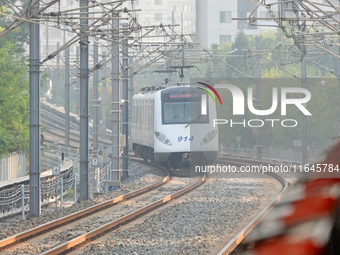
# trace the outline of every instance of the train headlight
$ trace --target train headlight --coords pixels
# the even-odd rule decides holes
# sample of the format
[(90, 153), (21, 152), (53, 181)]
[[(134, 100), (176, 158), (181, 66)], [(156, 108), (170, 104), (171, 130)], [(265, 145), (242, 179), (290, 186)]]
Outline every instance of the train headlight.
[(209, 142), (216, 136), (217, 132), (217, 130), (212, 130), (214, 131), (210, 131), (204, 138), (201, 143), (201, 145), (203, 145)]
[(159, 132), (155, 132), (156, 137), (163, 143), (167, 145), (171, 146), (172, 144), (170, 141), (163, 133)]

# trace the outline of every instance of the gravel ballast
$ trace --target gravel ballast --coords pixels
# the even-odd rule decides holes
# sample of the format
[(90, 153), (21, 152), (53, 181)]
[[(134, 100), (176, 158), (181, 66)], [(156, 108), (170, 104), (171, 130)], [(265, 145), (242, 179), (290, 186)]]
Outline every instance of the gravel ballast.
[(156, 168), (133, 162), (130, 162), (129, 178), (122, 182), (123, 188), (105, 194), (92, 200), (80, 202), (75, 205), (61, 209), (59, 207), (56, 211), (54, 208), (43, 208), (40, 217), (36, 218), (32, 218), (24, 221), (20, 220), (22, 216), (13, 216), (6, 218), (0, 220), (1, 229), (0, 236), (0, 240), (27, 230), (36, 227), (40, 225), (65, 216), (84, 209), (94, 205), (116, 197), (118, 197), (132, 191), (140, 189), (164, 178), (165, 174), (162, 170)]
[(170, 182), (147, 193), (147, 195), (133, 198), (120, 204), (123, 206), (112, 207), (107, 209), (102, 212), (98, 212), (98, 214), (92, 215), (77, 223), (71, 225), (61, 231), (56, 230), (51, 233), (49, 233), (35, 242), (26, 245), (9, 252), (12, 254), (37, 254), (44, 252), (81, 235), (89, 232), (108, 223), (148, 205), (165, 197), (192, 184), (199, 177), (191, 178), (182, 178), (175, 177)]
[(208, 254), (225, 235), (232, 233), (234, 229), (238, 228), (241, 222), (255, 210), (260, 207), (261, 203), (272, 190), (274, 186), (271, 180), (258, 178), (252, 179), (229, 178), (227, 179), (214, 179), (209, 183), (199, 188), (197, 192), (188, 197), (182, 202), (166, 208), (159, 212), (149, 217), (142, 223), (137, 224), (125, 230), (118, 230), (111, 232), (108, 236), (106, 241), (96, 244), (92, 244), (85, 248), (85, 254), (164, 254), (168, 255), (173, 254)]

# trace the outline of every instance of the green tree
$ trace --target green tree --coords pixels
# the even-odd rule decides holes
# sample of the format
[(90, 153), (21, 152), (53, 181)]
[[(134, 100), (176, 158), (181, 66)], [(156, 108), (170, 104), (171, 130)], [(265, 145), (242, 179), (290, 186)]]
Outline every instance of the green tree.
[(238, 32), (234, 42), (232, 44), (232, 49), (236, 49), (241, 50), (248, 49), (249, 47), (249, 38), (245, 33), (243, 29), (240, 29)]
[(29, 134), (28, 123), (29, 119), (28, 102), (28, 84), (26, 74), (27, 70), (23, 56), (17, 52), (17, 45), (9, 41), (5, 42), (1, 41), (2, 45), (0, 49), (0, 75), (1, 73), (0, 85), (0, 155), (6, 154), (11, 152), (28, 149), (28, 143)]
[[(28, 33), (29, 23), (24, 23), (19, 27), (8, 33), (0, 38), (0, 155), (22, 150), (28, 152), (29, 126), (29, 98), (27, 72), (27, 59), (24, 55), (25, 51), (25, 45), (28, 41)], [(1, 11), (8, 14), (12, 14), (13, 8), (17, 8), (19, 13), (20, 12), (17, 6), (18, 2), (10, 0), (6, 3), (12, 6), (12, 9), (2, 6)], [(4, 23), (6, 19), (0, 19), (0, 31), (1, 33), (10, 21)], [(26, 0), (19, 0), (22, 9), (25, 9), (30, 2)]]

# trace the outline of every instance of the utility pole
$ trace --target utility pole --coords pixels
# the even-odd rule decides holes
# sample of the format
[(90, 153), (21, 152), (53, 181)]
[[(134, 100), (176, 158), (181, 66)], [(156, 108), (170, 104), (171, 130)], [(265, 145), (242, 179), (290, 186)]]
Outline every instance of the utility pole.
[[(56, 88), (56, 105), (59, 106), (60, 104), (60, 90), (61, 92), (60, 83), (60, 58), (58, 53), (57, 57), (57, 61), (56, 82), (55, 84)], [(57, 43), (57, 49), (61, 48), (60, 47), (60, 43), (58, 41)]]
[[(255, 72), (256, 92), (255, 102), (258, 110), (261, 110), (261, 103), (262, 105), (261, 96), (261, 67), (260, 48), (260, 37), (256, 35), (256, 52), (257, 50), (256, 57)], [(259, 127), (258, 126), (256, 135), (257, 147), (257, 159), (262, 159), (262, 136), (261, 131), (262, 133), (261, 127)], [(256, 116), (260, 119), (261, 119), (261, 116)]]
[[(170, 58), (167, 58), (165, 59), (166, 63), (166, 67), (167, 71), (169, 69), (171, 69), (172, 62)], [(172, 73), (170, 72), (168, 73), (166, 73), (166, 77), (168, 80), (168, 82), (171, 82), (171, 77)], [(175, 13), (172, 9), (172, 25), (176, 24), (175, 23)], [(174, 35), (174, 31), (172, 31), (172, 35)], [(170, 45), (169, 50), (171, 50), (171, 46)]]
[[(88, 188), (89, 183), (88, 174), (88, 73), (88, 57), (89, 59), (88, 44), (89, 44), (87, 35), (82, 35), (80, 42), (80, 201), (88, 200), (89, 195)], [(89, 0), (80, 0), (80, 15), (81, 19), (80, 22), (81, 31), (85, 31), (88, 26), (88, 8), (85, 8), (88, 6)]]
[(214, 43), (212, 46), (213, 50), (213, 57), (214, 55), (213, 64), (212, 77), (213, 79), (217, 78), (217, 62), (216, 58), (217, 54), (217, 44)]
[(49, 26), (46, 26), (46, 56), (50, 55), (49, 54)]
[[(302, 166), (303, 166), (308, 163), (307, 144), (307, 119), (305, 114), (301, 113), (302, 119), (302, 130), (301, 128), (302, 134)], [(306, 68), (306, 59), (304, 56), (301, 63), (301, 86), (302, 88), (306, 88), (307, 86), (306, 77), (307, 79)]]
[[(130, 123), (129, 128), (129, 137), (131, 137), (131, 132), (132, 114), (132, 98), (134, 94), (134, 84), (133, 75), (131, 75), (129, 78), (129, 83), (128, 88), (129, 86), (128, 97), (128, 110), (129, 108), (128, 114), (129, 118), (128, 119), (128, 123)], [(133, 56), (129, 57), (129, 65), (131, 66), (133, 62)], [(130, 142), (129, 146), (131, 146), (130, 148), (132, 148), (132, 146), (131, 140), (128, 142)], [(130, 73), (133, 73), (133, 70), (129, 70), (132, 72)]]
[(80, 57), (79, 56), (80, 50), (78, 46), (76, 46), (76, 66), (75, 64), (76, 72), (76, 87), (75, 91), (76, 97), (76, 114), (80, 114), (80, 86), (79, 71), (78, 69), (79, 65), (79, 61)]
[[(185, 64), (184, 55), (185, 57), (184, 52), (184, 45), (182, 41), (182, 67), (180, 73), (181, 82), (183, 85), (184, 77), (184, 62)], [(184, 14), (185, 13), (181, 12), (181, 36), (183, 36), (184, 32)]]
[[(119, 19), (114, 19), (111, 24), (118, 29), (113, 31), (112, 42), (111, 46), (113, 50), (112, 51), (112, 76), (111, 80), (112, 86), (111, 108), (112, 122), (112, 169), (116, 170), (112, 176), (111, 181), (115, 180), (119, 180), (120, 160), (119, 154), (120, 146), (119, 148), (120, 122), (120, 104), (119, 73), (119, 34), (118, 30), (119, 26)], [(118, 18), (118, 15), (113, 16)]]
[[(93, 152), (97, 158), (98, 154), (98, 122), (99, 118), (98, 113), (99, 113), (98, 109), (99, 105), (98, 94), (98, 70), (96, 69), (93, 74), (93, 123)], [(94, 65), (95, 67), (98, 63), (98, 42), (94, 40), (94, 57), (93, 62), (94, 60)]]
[(125, 48), (125, 49), (122, 54), (123, 62), (122, 60), (123, 76), (122, 80), (123, 86), (123, 96), (124, 102), (122, 112), (123, 118), (122, 116), (123, 135), (125, 135), (125, 144), (123, 154), (123, 162), (122, 166), (123, 172), (123, 179), (126, 179), (128, 176), (128, 166), (129, 168), (128, 162), (129, 158), (128, 157), (129, 149), (128, 151), (129, 146), (128, 131), (128, 98), (128, 88), (129, 84), (128, 71), (128, 32), (127, 27), (128, 29), (128, 24), (124, 22), (123, 27), (125, 29), (123, 33), (124, 37), (125, 37), (122, 43), (123, 48)]
[[(69, 157), (68, 153), (69, 151), (69, 91), (70, 87), (69, 76), (69, 67), (70, 69), (69, 62), (69, 48), (66, 48), (64, 52), (65, 54), (65, 151), (66, 157)], [(66, 40), (66, 31), (64, 31), (64, 44)]]
[[(104, 140), (105, 139), (107, 138), (106, 129), (106, 125), (107, 119), (106, 115), (107, 107), (107, 102), (106, 104), (107, 98), (106, 92), (107, 88), (106, 69), (105, 65), (102, 69), (101, 75), (104, 79), (102, 83), (102, 99), (101, 103), (102, 115), (102, 129), (101, 136)], [(103, 59), (105, 58), (105, 54), (103, 51)]]
[[(29, 144), (30, 160), (29, 175), (30, 197), (29, 201), (30, 209), (30, 217), (38, 217), (40, 213), (40, 140), (40, 69), (39, 61), (40, 57), (39, 51), (40, 47), (40, 27), (39, 23), (30, 23), (29, 26), (30, 31), (29, 62), (29, 72), (30, 114), (30, 131)], [(38, 12), (39, 8), (39, 1), (34, 1), (31, 5), (30, 16), (32, 17), (34, 13)]]
[[(172, 25), (176, 24), (175, 23), (175, 13), (172, 9)], [(174, 31), (172, 31), (172, 35), (174, 35)]]

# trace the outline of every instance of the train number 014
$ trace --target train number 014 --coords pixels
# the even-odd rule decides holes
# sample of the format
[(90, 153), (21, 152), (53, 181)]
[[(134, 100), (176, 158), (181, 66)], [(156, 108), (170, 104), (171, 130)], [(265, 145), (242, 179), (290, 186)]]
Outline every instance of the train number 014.
[(184, 136), (179, 136), (178, 138), (178, 142), (182, 142), (193, 141), (194, 137), (195, 136), (187, 137), (189, 136), (182, 137)]

